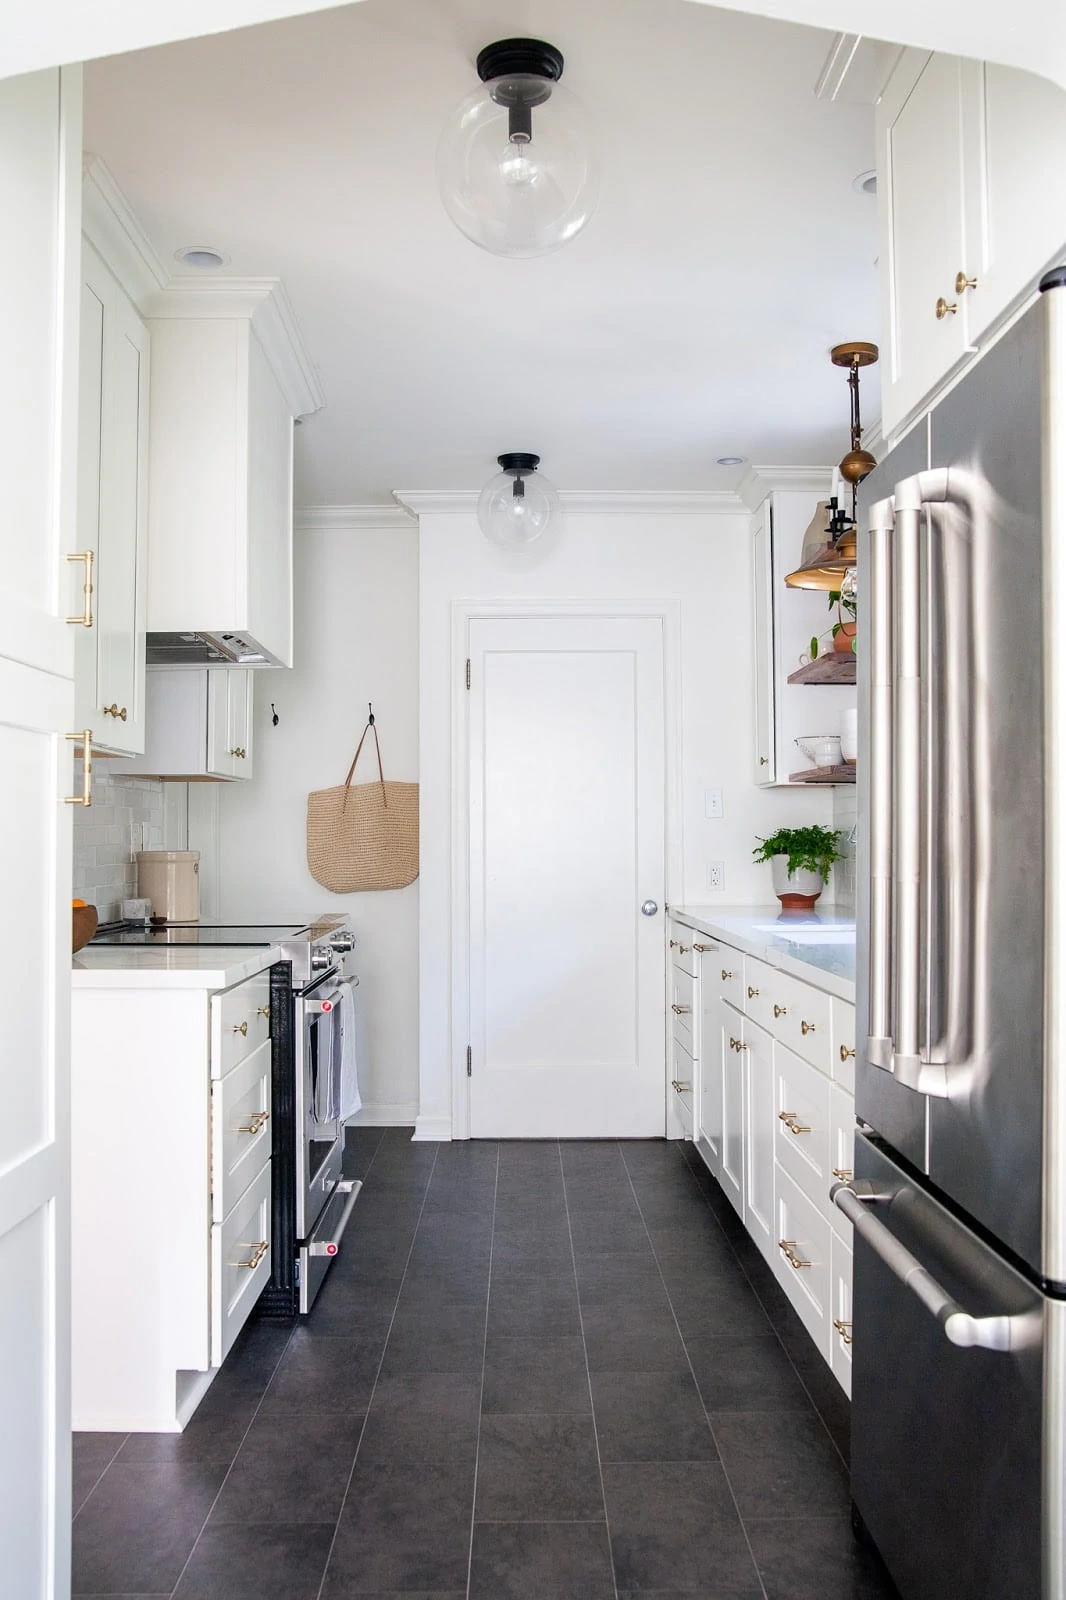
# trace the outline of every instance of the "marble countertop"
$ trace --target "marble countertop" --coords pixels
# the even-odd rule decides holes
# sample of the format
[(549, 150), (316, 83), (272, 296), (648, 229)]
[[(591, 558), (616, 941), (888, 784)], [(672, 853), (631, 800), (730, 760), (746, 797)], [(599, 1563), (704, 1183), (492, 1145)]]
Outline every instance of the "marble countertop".
[(130, 946), (94, 946), (90, 944), (72, 957), (72, 986), (74, 990), (186, 989), (218, 990), (228, 988), (272, 965), (278, 957), (274, 946), (158, 946), (149, 948)]
[(856, 991), (855, 918), (836, 913), (830, 906), (821, 912), (783, 914), (778, 902), (768, 907), (669, 906), (669, 916), (687, 925), (854, 1004)]

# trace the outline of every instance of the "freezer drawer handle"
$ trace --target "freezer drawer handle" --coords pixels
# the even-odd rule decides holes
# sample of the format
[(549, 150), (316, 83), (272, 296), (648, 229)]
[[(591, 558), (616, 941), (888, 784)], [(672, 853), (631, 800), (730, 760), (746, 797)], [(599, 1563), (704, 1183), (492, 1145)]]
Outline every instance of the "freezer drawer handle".
[(960, 1347), (978, 1347), (1003, 1353), (1011, 1350), (1014, 1319), (1010, 1316), (974, 1317), (964, 1311), (881, 1221), (870, 1213), (866, 1206), (890, 1198), (872, 1191), (858, 1191), (853, 1184), (837, 1183), (830, 1191), (832, 1201), (852, 1223), (856, 1231), (889, 1269), (941, 1323), (949, 1342)]
[(329, 1239), (316, 1239), (308, 1245), (308, 1255), (333, 1257), (338, 1254), (340, 1243), (347, 1225), (349, 1218), (363, 1184), (360, 1180), (341, 1180), (336, 1185), (334, 1193), (348, 1195), (344, 1207), (332, 1232), (334, 1236)]

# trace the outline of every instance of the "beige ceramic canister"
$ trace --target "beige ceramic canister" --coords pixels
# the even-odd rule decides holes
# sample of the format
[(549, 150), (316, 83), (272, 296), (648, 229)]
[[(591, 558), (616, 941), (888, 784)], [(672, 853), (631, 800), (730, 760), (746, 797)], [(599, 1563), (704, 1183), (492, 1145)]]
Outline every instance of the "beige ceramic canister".
[(153, 919), (179, 923), (199, 921), (200, 911), (199, 882), (200, 851), (173, 851), (160, 850), (137, 852), (138, 895), (151, 900)]

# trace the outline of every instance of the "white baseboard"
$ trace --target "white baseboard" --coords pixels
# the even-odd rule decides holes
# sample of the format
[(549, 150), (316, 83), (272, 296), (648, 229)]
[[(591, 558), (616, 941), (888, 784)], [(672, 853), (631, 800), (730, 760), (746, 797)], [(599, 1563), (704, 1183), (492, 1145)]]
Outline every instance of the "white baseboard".
[(452, 1141), (452, 1119), (446, 1116), (425, 1116), (419, 1115), (415, 1123), (414, 1142), (431, 1142)]
[(404, 1103), (365, 1103), (359, 1112), (347, 1120), (348, 1126), (413, 1127), (416, 1123), (418, 1112), (417, 1102)]

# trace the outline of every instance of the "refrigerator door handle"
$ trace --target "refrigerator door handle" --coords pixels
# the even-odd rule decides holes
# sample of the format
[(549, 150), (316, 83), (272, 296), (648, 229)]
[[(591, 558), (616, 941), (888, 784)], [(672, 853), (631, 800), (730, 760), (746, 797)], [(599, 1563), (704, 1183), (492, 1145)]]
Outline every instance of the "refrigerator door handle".
[(890, 1014), (893, 865), (892, 850), (892, 587), (891, 536), (894, 525), (894, 503), (891, 497), (874, 504), (869, 511), (870, 610), (869, 625), (870, 703), (869, 796), (870, 902), (868, 960), (869, 1033), (865, 1051), (871, 1064), (891, 1072), (894, 1049)]
[(1004, 1315), (975, 1318), (960, 1306), (883, 1223), (866, 1208), (871, 1204), (890, 1203), (893, 1196), (876, 1192), (872, 1186), (858, 1180), (852, 1183), (838, 1183), (829, 1190), (832, 1201), (852, 1223), (856, 1232), (888, 1268), (940, 1322), (948, 1341), (961, 1348), (977, 1347), (998, 1352), (1009, 1352), (1028, 1342), (1027, 1318)]

